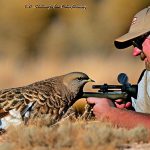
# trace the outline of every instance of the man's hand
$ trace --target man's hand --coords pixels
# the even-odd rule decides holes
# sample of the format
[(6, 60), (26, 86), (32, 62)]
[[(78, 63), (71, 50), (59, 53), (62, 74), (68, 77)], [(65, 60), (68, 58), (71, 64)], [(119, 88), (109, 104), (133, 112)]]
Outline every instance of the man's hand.
[(131, 106), (131, 102), (127, 102), (126, 104), (121, 103), (124, 101), (120, 99), (119, 99), (115, 101), (115, 105), (110, 99), (104, 98), (87, 98), (87, 102), (91, 104), (94, 104), (93, 109), (93, 113), (97, 119), (104, 118), (106, 118), (108, 114), (111, 110), (112, 108), (116, 106), (116, 107), (121, 109), (124, 108), (129, 108)]
[(114, 103), (110, 100), (106, 98), (87, 98), (87, 102), (91, 104), (95, 104), (93, 107), (93, 113), (97, 119), (103, 118), (107, 117), (107, 113), (109, 112), (112, 107), (115, 107)]

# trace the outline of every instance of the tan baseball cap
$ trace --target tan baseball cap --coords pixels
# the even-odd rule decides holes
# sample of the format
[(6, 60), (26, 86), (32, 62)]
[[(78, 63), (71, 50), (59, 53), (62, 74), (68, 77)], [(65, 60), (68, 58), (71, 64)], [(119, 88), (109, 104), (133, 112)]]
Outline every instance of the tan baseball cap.
[(146, 8), (137, 13), (134, 17), (132, 22), (128, 33), (118, 38), (114, 41), (114, 43), (116, 47), (117, 48), (121, 49), (126, 48), (132, 45), (132, 41), (133, 39), (138, 37), (148, 32), (150, 32), (150, 6)]

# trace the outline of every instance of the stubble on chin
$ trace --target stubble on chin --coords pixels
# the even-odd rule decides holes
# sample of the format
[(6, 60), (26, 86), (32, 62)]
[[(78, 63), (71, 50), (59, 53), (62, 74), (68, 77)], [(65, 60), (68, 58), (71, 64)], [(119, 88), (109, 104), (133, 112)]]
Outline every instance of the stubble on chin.
[(140, 57), (142, 61), (146, 58), (145, 54), (142, 52), (141, 51)]
[[(146, 70), (150, 71), (150, 62), (145, 62), (145, 66)], [(142, 52), (141, 51), (140, 57), (143, 62), (146, 57), (144, 53)]]

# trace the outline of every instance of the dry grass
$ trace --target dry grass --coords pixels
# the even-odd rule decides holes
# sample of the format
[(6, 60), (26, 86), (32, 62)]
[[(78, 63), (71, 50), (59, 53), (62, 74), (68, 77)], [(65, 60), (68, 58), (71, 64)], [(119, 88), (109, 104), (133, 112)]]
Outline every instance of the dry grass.
[(59, 149), (63, 150), (70, 149), (83, 149), (90, 150), (97, 149), (101, 150), (105, 149), (106, 150), (123, 149), (128, 147), (132, 144), (138, 143), (146, 143), (150, 141), (149, 135), (149, 131), (141, 127), (136, 128), (131, 130), (128, 130), (120, 128), (112, 127), (112, 125), (107, 123), (95, 121), (86, 122), (81, 120), (77, 120), (76, 122), (65, 121), (62, 123), (56, 126), (52, 127), (48, 127), (45, 123), (45, 121), (42, 127), (38, 125), (21, 126), (15, 127), (10, 127), (8, 130), (7, 134), (3, 135), (3, 139), (6, 139), (0, 145), (0, 149), (3, 150), (32, 150), (30, 149), (36, 150), (40, 150)]

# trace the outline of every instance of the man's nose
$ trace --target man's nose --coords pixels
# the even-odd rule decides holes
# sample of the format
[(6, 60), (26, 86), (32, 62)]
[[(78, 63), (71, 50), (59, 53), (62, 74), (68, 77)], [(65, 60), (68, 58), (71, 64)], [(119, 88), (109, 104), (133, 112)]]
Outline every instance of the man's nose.
[(134, 46), (133, 52), (133, 56), (137, 56), (141, 54), (141, 50), (139, 48), (135, 47)]

